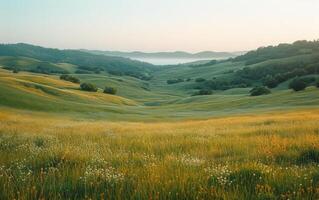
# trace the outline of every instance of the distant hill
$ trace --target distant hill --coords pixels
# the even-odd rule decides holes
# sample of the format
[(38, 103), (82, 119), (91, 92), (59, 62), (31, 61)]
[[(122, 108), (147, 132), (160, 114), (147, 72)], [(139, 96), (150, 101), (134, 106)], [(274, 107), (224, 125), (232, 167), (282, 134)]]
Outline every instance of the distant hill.
[[(41, 68), (42, 72), (45, 67), (46, 67), (45, 63), (67, 63), (77, 65), (79, 69), (89, 71), (105, 71), (113, 74), (126, 75), (133, 76), (138, 78), (147, 79), (154, 68), (152, 64), (147, 63), (133, 60), (126, 58), (111, 56), (100, 55), (96, 55), (77, 50), (63, 50), (48, 48), (21, 43), (17, 44), (0, 44), (0, 56), (23, 57), (31, 58), (38, 60), (41, 64), (41, 66), (34, 66)], [(15, 67), (15, 63), (13, 62), (11, 63), (7, 63), (8, 67)]]
[(274, 46), (263, 47), (240, 56), (226, 60), (213, 60), (208, 62), (202, 63), (197, 62), (189, 64), (170, 66), (161, 69), (154, 74), (154, 79), (161, 80), (163, 84), (166, 82), (174, 89), (176, 87), (190, 91), (195, 90), (222, 91), (237, 88), (249, 88), (262, 85), (272, 88), (283, 88), (288, 89), (288, 84), (292, 79), (299, 78), (309, 85), (314, 85), (319, 73), (319, 41), (297, 41), (292, 44), (281, 44)]
[(283, 43), (278, 45), (279, 46), (273, 46), (261, 47), (256, 50), (250, 51), (245, 54), (239, 56), (235, 58), (234, 57), (234, 61), (245, 61), (246, 65), (254, 64), (268, 60), (273, 59), (285, 58), (300, 55), (310, 54), (319, 52), (319, 40), (315, 41), (310, 41), (300, 40), (302, 41), (297, 41), (292, 44)]
[(222, 58), (226, 58), (235, 57), (244, 53), (245, 52), (236, 52), (232, 53), (228, 52), (224, 52), (204, 51), (196, 53), (190, 53), (182, 51), (168, 52), (159, 52), (149, 53), (137, 51), (131, 52), (111, 51), (88, 50), (81, 50), (83, 51), (92, 53), (100, 55), (115, 56), (131, 58), (186, 58), (201, 59), (205, 59), (209, 58), (213, 59)]

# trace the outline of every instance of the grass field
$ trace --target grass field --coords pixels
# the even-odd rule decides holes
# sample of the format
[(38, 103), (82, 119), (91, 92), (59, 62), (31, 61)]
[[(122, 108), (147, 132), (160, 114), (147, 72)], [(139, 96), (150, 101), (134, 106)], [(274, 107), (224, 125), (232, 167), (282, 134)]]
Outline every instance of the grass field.
[(214, 118), (208, 120), (172, 122), (158, 122), (148, 123), (93, 121), (59, 116), (57, 117), (27, 112), (14, 112), (10, 110), (3, 110), (0, 115), (0, 199), (319, 199), (319, 109), (311, 110), (296, 111)]
[[(287, 89), (288, 81), (282, 83), (268, 95), (253, 97), (249, 95), (250, 88), (237, 88), (221, 91), (214, 91), (213, 95), (203, 96), (192, 96), (195, 78), (223, 77), (232, 79), (226, 72), (244, 67), (242, 63), (235, 65), (227, 62), (196, 69), (190, 65), (165, 67), (155, 72), (154, 78), (148, 81), (126, 76), (115, 76), (104, 72), (100, 74), (71, 74), (86, 82), (93, 83), (100, 89), (96, 93), (81, 91), (78, 84), (60, 80), (58, 76), (26, 72), (13, 73), (4, 69), (0, 70), (0, 199), (154, 199), (308, 199), (319, 199), (319, 90), (314, 86), (308, 86), (305, 90), (297, 92)], [(193, 81), (170, 85), (166, 84), (167, 79), (192, 77)], [(118, 88), (118, 95), (103, 94), (102, 90), (106, 85)], [(17, 63), (23, 67), (38, 61), (19, 57)], [(62, 69), (75, 70), (75, 66), (67, 64), (54, 64)]]

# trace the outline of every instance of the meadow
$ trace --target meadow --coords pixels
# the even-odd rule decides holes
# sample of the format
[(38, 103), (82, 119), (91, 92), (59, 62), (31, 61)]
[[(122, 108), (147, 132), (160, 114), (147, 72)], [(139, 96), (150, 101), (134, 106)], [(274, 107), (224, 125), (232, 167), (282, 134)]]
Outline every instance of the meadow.
[(0, 114), (0, 199), (319, 199), (319, 109), (305, 109), (271, 112), (260, 114), (246, 114), (230, 117), (217, 117), (206, 120), (185, 120), (177, 122), (129, 122), (123, 121), (113, 122), (102, 120), (91, 120), (60, 115), (58, 116), (35, 112), (3, 109)]
[[(81, 51), (50, 49), (26, 44), (0, 45), (0, 199), (115, 199), (226, 199), (271, 199), (319, 199), (319, 42), (298, 41), (290, 45), (261, 48), (233, 59), (193, 64), (158, 66), (122, 58), (90, 54)], [(290, 88), (291, 82), (298, 78), (303, 88), (299, 91)], [(259, 96), (252, 95), (251, 90), (262, 87), (269, 92)], [(94, 85), (94, 92), (81, 89), (83, 83)], [(104, 93), (104, 88), (116, 88), (117, 94)], [(79, 81), (75, 82), (60, 77), (67, 75)], [(209, 91), (206, 95), (200, 91)]]

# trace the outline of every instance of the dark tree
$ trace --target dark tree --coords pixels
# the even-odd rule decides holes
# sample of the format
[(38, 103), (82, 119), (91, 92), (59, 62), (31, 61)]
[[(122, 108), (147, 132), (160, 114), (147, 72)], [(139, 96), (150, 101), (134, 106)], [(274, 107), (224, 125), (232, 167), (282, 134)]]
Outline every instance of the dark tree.
[(274, 88), (277, 87), (277, 86), (279, 82), (273, 77), (268, 75), (265, 79), (264, 81), (264, 85), (270, 88)]
[(250, 89), (250, 95), (253, 96), (257, 96), (270, 94), (271, 92), (269, 89), (263, 86), (258, 86), (254, 87), (251, 91)]
[(96, 92), (98, 90), (96, 86), (90, 83), (82, 83), (80, 86), (81, 90), (86, 91), (92, 92)]
[(289, 88), (294, 90), (295, 91), (299, 91), (303, 90), (307, 87), (306, 83), (302, 80), (297, 78), (290, 82), (289, 87)]
[(197, 92), (198, 93), (193, 94), (194, 96), (199, 95), (211, 95), (212, 93), (213, 92), (209, 89), (202, 89)]
[(113, 94), (113, 95), (117, 93), (117, 89), (115, 88), (106, 86), (103, 92), (109, 94)]
[(75, 83), (80, 83), (80, 80), (77, 78), (73, 76), (65, 74), (64, 74), (59, 77), (61, 78), (59, 79), (64, 80)]

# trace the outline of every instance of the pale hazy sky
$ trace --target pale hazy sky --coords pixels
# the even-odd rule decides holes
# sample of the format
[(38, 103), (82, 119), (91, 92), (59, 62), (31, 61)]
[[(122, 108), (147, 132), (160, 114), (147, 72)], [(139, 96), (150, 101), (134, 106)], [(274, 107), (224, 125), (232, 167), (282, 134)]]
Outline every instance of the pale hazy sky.
[(183, 50), (192, 52), (206, 50), (227, 51), (248, 50), (262, 46), (284, 42), (291, 42), (301, 39), (319, 39), (319, 0), (0, 0), (0, 43), (13, 43), (22, 42), (57, 48), (78, 48), (131, 51), (135, 50), (150, 51), (168, 51)]

